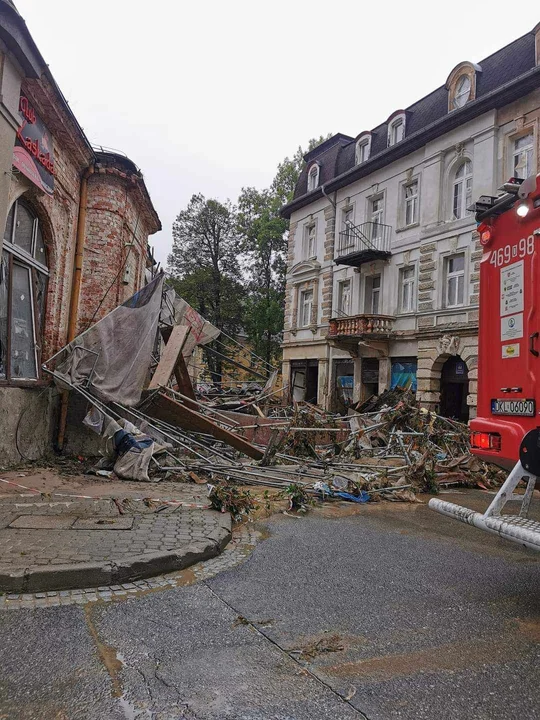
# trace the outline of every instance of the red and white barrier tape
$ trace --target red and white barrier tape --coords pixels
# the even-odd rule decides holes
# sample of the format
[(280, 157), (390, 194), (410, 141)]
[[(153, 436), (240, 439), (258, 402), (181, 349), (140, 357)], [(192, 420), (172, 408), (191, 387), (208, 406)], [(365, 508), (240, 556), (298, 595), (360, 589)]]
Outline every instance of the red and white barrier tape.
[[(115, 500), (110, 496), (93, 496), (69, 494), (54, 492), (50, 493), (33, 488), (1, 478), (0, 482), (20, 488), (34, 493), (40, 495), (46, 495), (77, 499), (104, 500)], [(188, 503), (182, 501), (170, 500), (164, 500), (157, 498), (125, 498), (130, 502), (148, 502), (178, 506), (190, 509), (199, 509), (203, 510), (212, 508), (210, 504)]]

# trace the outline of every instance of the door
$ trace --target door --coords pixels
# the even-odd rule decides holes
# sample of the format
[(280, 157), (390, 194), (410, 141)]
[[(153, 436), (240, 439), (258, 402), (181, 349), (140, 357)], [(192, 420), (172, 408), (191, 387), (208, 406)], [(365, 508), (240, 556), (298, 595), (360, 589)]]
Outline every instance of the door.
[(361, 374), (363, 389), (363, 400), (368, 400), (371, 396), (379, 394), (379, 360), (376, 358), (362, 358)]
[(467, 422), (469, 418), (469, 409), (467, 404), (468, 388), (468, 369), (466, 364), (459, 356), (448, 358), (443, 366), (441, 377), (440, 413), (445, 417), (452, 418), (463, 422)]
[(308, 366), (307, 370), (305, 400), (313, 404), (317, 404), (318, 394), (318, 366)]
[(300, 361), (293, 361), (291, 364), (291, 391), (292, 399), (297, 402), (305, 401), (316, 404), (318, 392), (318, 360), (304, 360)]
[(381, 275), (373, 275), (369, 276), (366, 276), (365, 283), (365, 313), (369, 315), (378, 315), (380, 311)]

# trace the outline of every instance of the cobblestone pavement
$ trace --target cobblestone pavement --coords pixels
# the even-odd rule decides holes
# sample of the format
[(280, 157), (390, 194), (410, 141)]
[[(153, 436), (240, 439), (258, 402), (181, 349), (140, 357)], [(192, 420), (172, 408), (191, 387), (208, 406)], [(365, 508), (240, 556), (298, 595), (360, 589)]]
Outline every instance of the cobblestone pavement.
[(93, 498), (83, 496), (35, 493), (0, 495), (0, 589), (6, 592), (53, 591), (93, 585), (94, 587), (136, 580), (167, 571), (180, 569), (198, 560), (218, 554), (230, 539), (231, 516), (210, 510), (200, 487), (179, 485), (167, 494), (160, 492), (160, 498), (146, 498), (133, 496), (133, 491), (126, 489), (126, 496)]
[(122, 584), (81, 589), (31, 593), (9, 593), (0, 595), (0, 611), (71, 605), (84, 605), (88, 603), (109, 602), (119, 601), (131, 597), (142, 596), (150, 593), (188, 585), (211, 578), (221, 572), (232, 568), (244, 562), (250, 555), (256, 543), (263, 539), (263, 534), (248, 524), (234, 530), (232, 539), (221, 554), (204, 562), (200, 562), (185, 570), (169, 573), (155, 577)]

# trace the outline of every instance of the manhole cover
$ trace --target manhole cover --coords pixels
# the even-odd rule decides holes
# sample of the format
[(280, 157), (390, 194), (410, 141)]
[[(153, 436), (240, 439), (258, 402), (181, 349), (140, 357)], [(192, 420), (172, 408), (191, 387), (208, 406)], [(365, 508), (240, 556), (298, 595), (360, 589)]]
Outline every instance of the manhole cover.
[(66, 529), (70, 528), (74, 521), (74, 516), (60, 516), (46, 515), (42, 516), (38, 515), (21, 515), (11, 522), (8, 527), (15, 529)]
[(134, 516), (128, 517), (106, 518), (78, 518), (73, 525), (73, 529), (90, 530), (129, 530), (133, 528)]

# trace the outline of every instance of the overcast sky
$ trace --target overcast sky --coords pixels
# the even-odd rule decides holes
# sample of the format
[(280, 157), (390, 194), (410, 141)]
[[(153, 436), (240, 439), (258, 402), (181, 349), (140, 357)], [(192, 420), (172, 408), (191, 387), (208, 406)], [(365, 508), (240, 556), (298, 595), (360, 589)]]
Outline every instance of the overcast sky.
[(539, 19), (516, 4), (474, 0), (439, 3), (410, 0), (379, 2), (321, 2), (317, 0), (247, 0), (151, 0), (97, 0), (83, 5), (75, 0), (14, 0), (38, 46), (91, 142), (125, 152), (141, 168), (164, 230), (151, 238), (158, 260), (165, 264), (172, 240), (171, 224), (193, 193), (235, 201), (243, 186), (266, 187), (272, 180), (277, 164), (311, 137), (330, 132), (355, 135), (384, 121), (395, 109), (404, 108), (442, 84), (454, 66), (463, 60), (478, 61), (531, 30)]

